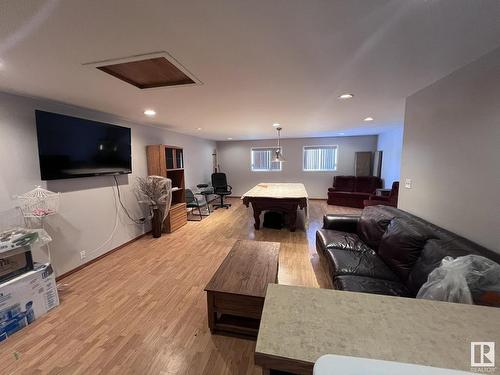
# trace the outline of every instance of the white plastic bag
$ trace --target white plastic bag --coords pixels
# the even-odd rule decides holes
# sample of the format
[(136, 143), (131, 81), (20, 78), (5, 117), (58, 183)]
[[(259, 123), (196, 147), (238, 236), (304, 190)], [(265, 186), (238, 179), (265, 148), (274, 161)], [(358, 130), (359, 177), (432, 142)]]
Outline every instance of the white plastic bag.
[[(471, 304), (484, 299), (484, 296), (492, 293), (496, 296), (500, 295), (500, 265), (484, 257), (476, 255), (468, 255), (463, 257), (459, 257), (455, 259), (451, 257), (445, 257), (442, 261), (441, 265), (432, 271), (429, 275), (427, 282), (423, 284), (418, 293), (416, 298)], [(498, 297), (494, 297), (492, 303), (485, 303), (495, 305)]]
[(43, 246), (49, 243), (52, 239), (44, 229), (30, 229), (21, 227), (17, 227), (4, 231), (0, 232), (0, 254), (6, 252), (16, 249), (20, 247), (31, 246)]

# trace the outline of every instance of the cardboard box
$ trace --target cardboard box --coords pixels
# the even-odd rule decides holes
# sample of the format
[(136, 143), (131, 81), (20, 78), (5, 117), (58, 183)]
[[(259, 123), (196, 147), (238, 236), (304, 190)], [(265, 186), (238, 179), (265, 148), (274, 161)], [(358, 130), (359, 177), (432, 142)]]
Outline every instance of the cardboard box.
[(59, 305), (59, 299), (55, 279), (55, 275), (50, 264), (36, 264), (34, 270), (1, 284), (0, 285), (0, 341), (4, 340), (9, 336), (30, 324), (38, 318), (44, 315), (53, 308)]
[(3, 283), (7, 281), (23, 274), (30, 271), (34, 268), (31, 250), (30, 246), (19, 247), (19, 248), (3, 252), (0, 253), (0, 283)]

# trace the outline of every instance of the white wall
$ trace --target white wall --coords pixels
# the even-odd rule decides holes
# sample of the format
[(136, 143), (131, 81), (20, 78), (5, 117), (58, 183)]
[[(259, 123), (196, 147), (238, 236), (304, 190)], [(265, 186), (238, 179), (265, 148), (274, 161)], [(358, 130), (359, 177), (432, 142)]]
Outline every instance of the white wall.
[[(227, 174), (228, 182), (233, 188), (233, 194), (240, 196), (260, 182), (299, 182), (304, 183), (310, 197), (326, 199), (328, 187), (332, 187), (333, 175), (353, 175), (355, 152), (360, 151), (376, 151), (377, 136), (357, 136), (353, 137), (311, 138), (284, 139), (281, 143), (286, 161), (279, 172), (251, 172), (251, 148), (273, 146), (277, 143), (276, 139), (252, 141), (231, 141), (217, 142), (218, 159), (221, 170)], [(311, 145), (338, 145), (337, 172), (303, 172), (302, 167), (303, 147)]]
[(399, 181), (400, 177), (401, 158), (403, 143), (403, 127), (398, 127), (384, 132), (378, 135), (377, 150), (383, 151), (381, 176), (385, 188), (391, 188), (393, 181)]
[[(115, 192), (113, 188), (113, 178), (108, 176), (82, 178), (44, 182), (40, 180), (34, 110), (39, 109), (130, 127), (132, 131), (132, 164), (133, 174), (119, 177), (124, 202), (134, 216), (143, 216), (132, 192), (136, 176), (147, 176), (146, 155), (145, 145), (150, 144), (169, 144), (184, 147), (186, 174), (186, 186), (192, 186), (204, 181), (209, 181), (212, 170), (212, 154), (216, 142), (188, 136), (153, 127), (130, 123), (111, 115), (48, 101), (0, 93), (0, 211), (5, 211), (15, 206), (12, 196), (31, 190), (36, 185), (42, 185), (50, 190), (62, 193), (60, 214), (47, 219), (48, 232), (54, 237), (51, 246), (52, 261), (58, 276), (134, 238), (150, 228), (136, 225), (129, 220), (120, 209), (118, 216), (119, 220), (116, 232), (110, 241), (101, 247), (102, 243), (109, 237), (114, 227), (116, 214)], [(82, 262), (79, 254), (84, 249), (88, 257)], [(41, 259), (44, 254), (36, 253), (36, 257)]]
[[(402, 184), (399, 197), (399, 206), (404, 209), (494, 250), (500, 253), (500, 48), (407, 98), (401, 178)], [(404, 182), (406, 178), (412, 179), (414, 186), (410, 189), (404, 189)]]

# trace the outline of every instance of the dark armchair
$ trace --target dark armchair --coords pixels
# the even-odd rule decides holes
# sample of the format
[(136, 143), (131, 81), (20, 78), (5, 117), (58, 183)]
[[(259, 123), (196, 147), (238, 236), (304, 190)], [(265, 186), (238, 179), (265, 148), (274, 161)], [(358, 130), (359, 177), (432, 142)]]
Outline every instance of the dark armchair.
[(388, 206), (397, 207), (398, 199), (399, 185), (399, 181), (394, 181), (391, 190), (388, 196), (381, 196), (371, 195), (368, 200), (363, 200), (364, 207), (378, 205), (384, 205)]
[(224, 202), (224, 196), (230, 195), (232, 192), (232, 188), (227, 182), (226, 173), (212, 173), (211, 180), (214, 194), (220, 196), (220, 203), (213, 204), (213, 209), (224, 208), (228, 209), (232, 205)]

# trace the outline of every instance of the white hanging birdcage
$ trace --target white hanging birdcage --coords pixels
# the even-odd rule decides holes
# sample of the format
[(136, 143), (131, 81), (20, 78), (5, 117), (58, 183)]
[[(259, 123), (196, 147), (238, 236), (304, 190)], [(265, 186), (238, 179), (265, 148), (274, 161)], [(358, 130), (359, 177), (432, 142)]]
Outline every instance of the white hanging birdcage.
[(57, 213), (59, 209), (60, 193), (55, 193), (37, 186), (36, 188), (22, 195), (17, 197), (19, 202), (19, 206), (24, 217), (31, 218), (41, 218), (52, 215)]

